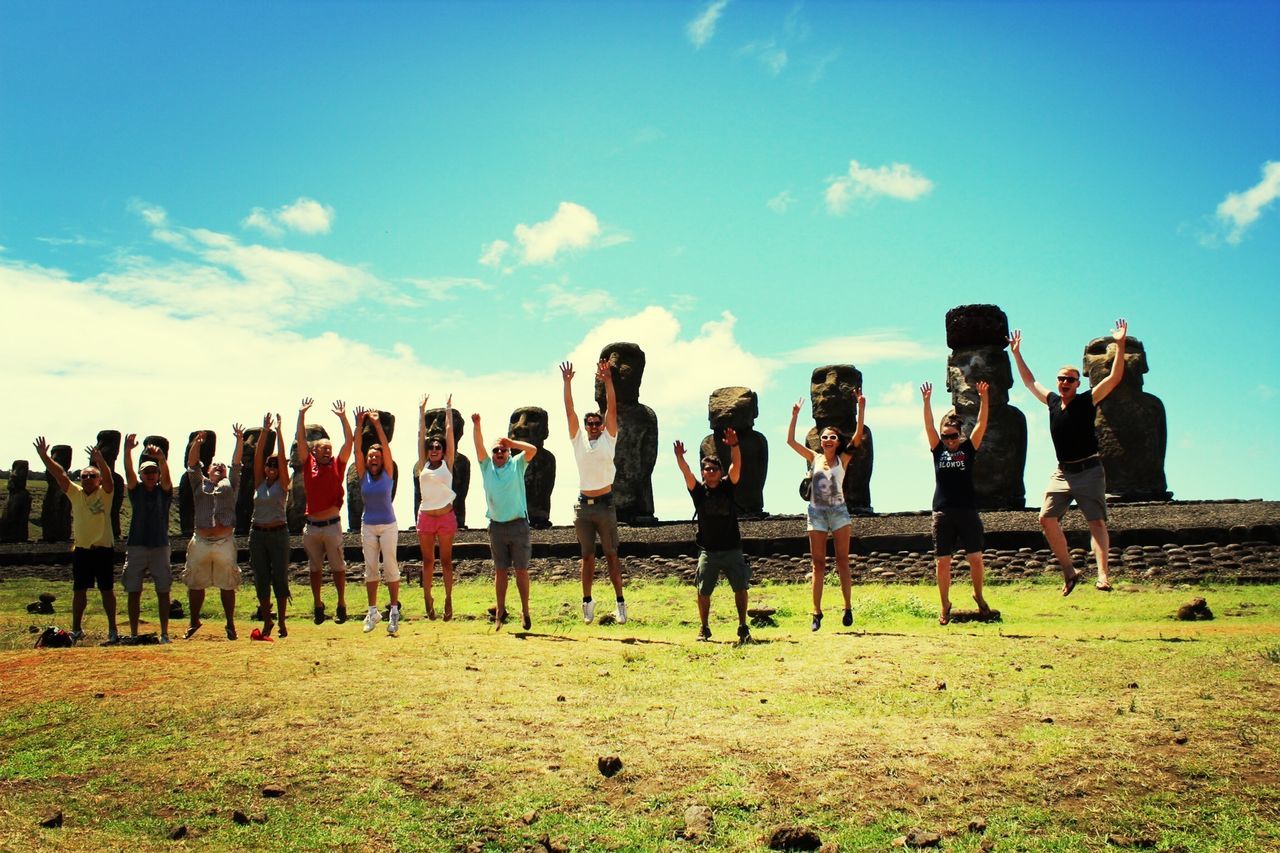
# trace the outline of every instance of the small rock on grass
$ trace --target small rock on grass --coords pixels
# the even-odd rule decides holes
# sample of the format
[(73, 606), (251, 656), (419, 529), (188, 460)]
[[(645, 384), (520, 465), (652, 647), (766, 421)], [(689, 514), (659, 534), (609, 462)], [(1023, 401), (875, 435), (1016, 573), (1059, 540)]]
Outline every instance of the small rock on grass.
[(235, 824), (243, 826), (250, 824), (250, 818), (243, 811), (236, 809), (232, 815), (232, 820)]
[(531, 825), (537, 818), (537, 814), (535, 810), (530, 810), (522, 815), (521, 820), (525, 825)]
[(692, 805), (685, 810), (684, 817), (685, 825), (681, 836), (686, 840), (693, 841), (705, 838), (710, 834), (713, 823), (713, 813), (708, 807), (701, 805)]
[(1156, 840), (1146, 837), (1137, 837), (1114, 833), (1107, 834), (1107, 843), (1112, 846), (1136, 849), (1154, 849), (1157, 845)]
[(1214, 616), (1205, 599), (1200, 597), (1193, 599), (1189, 602), (1179, 607), (1175, 617), (1179, 620), (1185, 621), (1212, 620)]
[(263, 785), (261, 791), (261, 795), (266, 798), (276, 798), (283, 797), (286, 792), (284, 786), (273, 784)]
[(906, 835), (906, 846), (912, 848), (932, 848), (941, 846), (942, 839), (939, 833), (918, 829), (912, 829)]
[(564, 837), (557, 837), (553, 839), (548, 835), (543, 835), (536, 844), (535, 849), (540, 848), (548, 853), (566, 853), (569, 849), (568, 839)]
[(987, 826), (986, 818), (979, 817), (971, 819), (968, 825), (968, 830), (973, 833), (985, 833)]
[(766, 845), (769, 849), (782, 851), (803, 850), (819, 850), (822, 845), (821, 838), (815, 830), (809, 827), (789, 826), (779, 826), (771, 831), (766, 841)]
[(1184, 734), (1179, 734), (1174, 737), (1175, 744), (1181, 745), (1185, 745), (1188, 741), (1188, 736)]
[(63, 812), (60, 810), (50, 814), (39, 823), (40, 827), (51, 829), (63, 827)]
[(172, 829), (167, 835), (168, 840), (180, 840), (188, 837), (189, 833), (189, 828), (185, 825), (180, 825)]
[(621, 771), (623, 767), (622, 759), (615, 755), (613, 756), (603, 756), (598, 758), (597, 766), (600, 773), (607, 778), (611, 778)]

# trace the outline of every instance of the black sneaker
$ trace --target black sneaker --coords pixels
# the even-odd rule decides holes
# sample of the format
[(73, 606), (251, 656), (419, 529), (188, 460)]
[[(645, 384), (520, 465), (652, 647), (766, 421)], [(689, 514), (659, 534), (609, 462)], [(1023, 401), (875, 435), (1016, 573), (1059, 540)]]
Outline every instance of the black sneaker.
[(823, 613), (816, 613), (812, 615), (811, 624), (811, 631), (816, 632), (821, 628)]
[(854, 621), (851, 609), (845, 609), (842, 618), (842, 625), (846, 627), (852, 626)]
[(697, 638), (698, 641), (708, 641), (711, 637), (711, 632), (708, 626), (704, 625), (700, 627)]
[(321, 624), (326, 620), (325, 608), (323, 604), (322, 604), (314, 608), (314, 622), (317, 626)]
[(343, 624), (347, 619), (347, 612), (345, 606), (339, 605), (337, 608), (334, 621), (338, 624)]
[(527, 613), (523, 618), (523, 630), (528, 631), (531, 629), (531, 618)]
[(751, 638), (748, 626), (743, 624), (738, 627), (737, 633), (739, 640), (739, 644), (746, 644), (751, 642)]

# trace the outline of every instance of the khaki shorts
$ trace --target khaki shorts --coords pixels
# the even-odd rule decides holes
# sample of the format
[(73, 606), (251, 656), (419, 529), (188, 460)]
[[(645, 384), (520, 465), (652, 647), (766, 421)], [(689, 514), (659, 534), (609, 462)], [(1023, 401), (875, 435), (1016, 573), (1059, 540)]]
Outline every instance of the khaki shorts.
[(610, 494), (608, 502), (601, 501), (591, 504), (578, 503), (575, 507), (574, 527), (582, 556), (595, 555), (597, 535), (603, 552), (606, 557), (617, 556), (619, 537), (615, 507)]
[(241, 584), (241, 571), (237, 564), (237, 552), (233, 537), (229, 535), (216, 539), (204, 539), (193, 535), (188, 546), (183, 581), (190, 590), (201, 590), (211, 588), (234, 591)]
[(1107, 520), (1105, 469), (1099, 464), (1077, 473), (1065, 473), (1061, 467), (1055, 469), (1047, 486), (1040, 517), (1060, 519), (1066, 512), (1073, 498), (1087, 521)]
[(721, 551), (700, 551), (695, 582), (699, 594), (709, 598), (721, 574), (725, 576), (732, 590), (739, 593), (749, 588), (751, 573), (741, 548)]

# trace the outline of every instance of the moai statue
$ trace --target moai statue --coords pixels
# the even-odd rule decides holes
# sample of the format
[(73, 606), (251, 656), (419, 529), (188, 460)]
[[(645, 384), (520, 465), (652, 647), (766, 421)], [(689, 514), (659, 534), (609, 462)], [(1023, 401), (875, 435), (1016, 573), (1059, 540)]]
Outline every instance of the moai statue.
[[(46, 476), (46, 492), (43, 502), (41, 515), (42, 541), (50, 543), (71, 541), (71, 502), (52, 478)], [(65, 470), (69, 471), (72, 458), (72, 448), (68, 445), (55, 445), (50, 448), (49, 455)]]
[[(353, 447), (351, 463), (348, 470), (346, 487), (349, 529), (352, 533), (362, 529), (363, 501), (354, 460), (354, 453), (367, 454), (369, 448), (378, 443), (377, 432), (366, 418), (361, 435), (357, 437), (357, 447)], [(388, 412), (378, 410), (379, 418), (389, 443), (394, 438), (395, 426), (395, 416)], [(393, 478), (392, 493), (393, 502), (398, 489), (399, 463), (396, 463), (391, 473)], [(416, 505), (414, 509), (416, 520)]]
[[(261, 438), (262, 427), (244, 428), (244, 446), (241, 460), (240, 483), (235, 506), (235, 535), (247, 535), (251, 531), (255, 489), (254, 478), (254, 457), (257, 441)], [(274, 451), (274, 439), (269, 437), (269, 443), (265, 450), (268, 455)], [(228, 467), (232, 462), (228, 461)]]
[[(453, 469), (453, 489), (456, 496), (453, 506), (459, 529), (465, 529), (466, 503), (471, 473), (471, 460), (461, 452), (465, 421), (463, 415), (455, 408), (453, 414), (453, 426), (455, 446), (455, 459)], [(425, 412), (426, 425), (425, 438), (437, 437), (444, 441), (444, 420), (445, 408), (431, 408)], [(420, 486), (415, 476), (414, 481), (414, 503), (413, 510), (416, 518), (417, 509), (421, 502)], [(418, 458), (415, 452), (414, 463)]]
[[(290, 432), (296, 439), (290, 444), (289, 465), (292, 473), (286, 509), (287, 523), (291, 535), (301, 535), (304, 529), (306, 500), (304, 480), (304, 475), (297, 461), (297, 453), (296, 432)], [(326, 429), (319, 424), (305, 424), (304, 429), (308, 446), (318, 440), (331, 438)]]
[(722, 470), (728, 471), (731, 460), (731, 450), (723, 442), (724, 429), (731, 427), (736, 431), (742, 462), (741, 478), (735, 488), (735, 495), (740, 511), (740, 518), (767, 517), (763, 504), (763, 492), (768, 468), (768, 443), (764, 435), (753, 429), (758, 413), (758, 395), (749, 388), (734, 386), (717, 389), (710, 394), (708, 405), (708, 420), (713, 433), (702, 440), (700, 448), (700, 456), (714, 455), (721, 460)]
[(947, 344), (951, 351), (947, 363), (947, 390), (952, 393), (953, 411), (962, 418), (964, 434), (971, 435), (976, 424), (980, 402), (976, 387), (979, 381), (988, 382), (988, 426), (973, 468), (975, 495), (980, 509), (1021, 509), (1025, 507), (1024, 473), (1027, 448), (1027, 428), (1025, 414), (1009, 404), (1009, 391), (1013, 384), (1011, 364), (1006, 350), (1009, 329), (1006, 314), (996, 305), (976, 304), (958, 306), (948, 311), (945, 320)]
[[(657, 460), (658, 440), (658, 421), (652, 409), (638, 401), (646, 361), (644, 351), (635, 343), (615, 342), (602, 348), (600, 359), (609, 361), (617, 403), (618, 432), (615, 455), (616, 474), (612, 491), (617, 521), (636, 526), (656, 525), (651, 478)], [(601, 412), (606, 408), (605, 384), (598, 379), (595, 384), (595, 398)]]
[(534, 529), (546, 529), (552, 526), (549, 518), (556, 473), (556, 460), (553, 454), (544, 448), (544, 444), (549, 434), (548, 412), (544, 409), (530, 406), (516, 409), (510, 417), (508, 434), (509, 438), (532, 444), (539, 450), (526, 469), (525, 476), (527, 507), (530, 525)]
[(114, 537), (117, 541), (121, 539), (121, 530), (120, 515), (125, 496), (125, 484), (124, 479), (119, 472), (117, 462), (121, 447), (121, 433), (116, 430), (102, 430), (97, 433), (96, 444), (111, 469), (111, 474), (113, 485), (111, 520)]
[[(182, 536), (190, 536), (194, 529), (194, 500), (190, 480), (185, 474), (188, 457), (192, 444), (201, 431), (195, 431), (190, 434), (181, 458), (177, 460), (169, 459), (171, 475), (178, 477), (178, 492), (179, 524)], [(201, 468), (206, 470), (213, 459), (216, 449), (216, 433), (212, 430), (205, 430), (206, 438), (201, 446), (200, 457)]]
[[(1167, 490), (1164, 462), (1167, 443), (1167, 424), (1164, 406), (1159, 398), (1143, 390), (1144, 376), (1149, 368), (1144, 346), (1139, 339), (1128, 337), (1126, 342), (1125, 369), (1121, 381), (1097, 407), (1095, 426), (1100, 453), (1106, 475), (1108, 498), (1119, 501), (1160, 501), (1172, 499), (1172, 493)], [(1082, 369), (1094, 386), (1110, 374), (1115, 354), (1115, 340), (1109, 336), (1092, 340), (1085, 349)]]
[(31, 495), (27, 488), (29, 473), (29, 463), (25, 460), (14, 460), (10, 470), (7, 485), (7, 496), (3, 513), (0, 517), (0, 543), (26, 543), (28, 539), (28, 528), (32, 505)]
[[(811, 378), (811, 404), (815, 427), (807, 433), (805, 444), (816, 453), (821, 453), (820, 432), (827, 427), (835, 427), (847, 441), (855, 433), (857, 420), (856, 394), (862, 387), (863, 375), (854, 365), (828, 365), (814, 369)], [(853, 453), (844, 477), (844, 490), (847, 506), (852, 514), (869, 514), (873, 512), (870, 494), (870, 485), (874, 456), (871, 429), (864, 424), (863, 438), (860, 446)]]

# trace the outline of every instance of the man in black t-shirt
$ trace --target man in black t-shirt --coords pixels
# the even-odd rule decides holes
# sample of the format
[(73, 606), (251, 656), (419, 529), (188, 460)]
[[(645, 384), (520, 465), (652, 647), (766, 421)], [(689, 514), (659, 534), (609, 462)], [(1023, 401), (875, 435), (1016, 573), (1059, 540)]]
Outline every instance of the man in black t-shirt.
[(751, 641), (746, 619), (750, 571), (742, 551), (734, 489), (740, 478), (741, 454), (735, 429), (725, 428), (723, 441), (732, 451), (727, 479), (718, 460), (713, 454), (703, 457), (700, 464), (703, 481), (697, 482), (684, 457), (685, 446), (678, 440), (674, 445), (676, 460), (696, 509), (697, 541), (700, 551), (696, 580), (698, 609), (701, 625), (697, 639), (704, 641), (710, 639), (709, 618), (710, 596), (722, 571), (734, 592), (739, 624), (738, 631), (739, 643)]
[(969, 563), (974, 599), (982, 613), (987, 613), (989, 607), (983, 596), (983, 526), (978, 512), (973, 482), (973, 462), (987, 430), (989, 386), (986, 382), (977, 382), (980, 406), (976, 425), (970, 438), (963, 437), (961, 417), (953, 413), (943, 418), (940, 432), (934, 427), (931, 406), (932, 384), (927, 382), (921, 385), (925, 433), (932, 453), (936, 484), (933, 502), (933, 533), (941, 607), (939, 625), (949, 624), (951, 611), (950, 592), (952, 556), (958, 544), (962, 547)]
[(1127, 321), (1121, 317), (1112, 333), (1116, 348), (1111, 373), (1088, 391), (1079, 392), (1080, 370), (1067, 365), (1058, 370), (1056, 394), (1039, 384), (1021, 356), (1021, 330), (1014, 330), (1008, 340), (1024, 384), (1033, 395), (1048, 407), (1050, 430), (1058, 463), (1048, 485), (1039, 518), (1047, 540), (1062, 569), (1064, 580), (1063, 595), (1070, 595), (1083, 573), (1074, 569), (1060, 521), (1074, 497), (1089, 526), (1098, 571), (1097, 590), (1111, 591), (1108, 566), (1109, 534), (1106, 524), (1105, 475), (1099, 455), (1095, 428), (1096, 406), (1118, 386), (1124, 371), (1124, 357), (1127, 334)]

